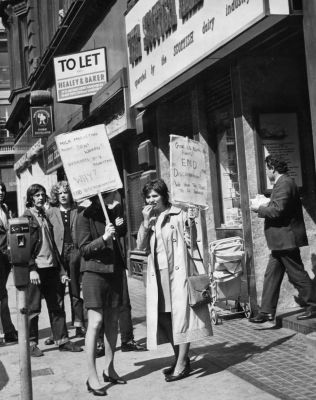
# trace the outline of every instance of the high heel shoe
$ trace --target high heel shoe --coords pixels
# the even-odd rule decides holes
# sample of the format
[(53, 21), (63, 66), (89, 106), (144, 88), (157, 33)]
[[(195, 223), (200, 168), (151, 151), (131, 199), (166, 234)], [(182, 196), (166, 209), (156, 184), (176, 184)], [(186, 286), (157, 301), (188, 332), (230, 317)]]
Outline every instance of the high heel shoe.
[(169, 367), (162, 370), (162, 372), (164, 375), (168, 375), (172, 373), (173, 373), (176, 364), (173, 364), (173, 365)]
[(185, 378), (189, 375), (192, 370), (190, 364), (190, 359), (187, 359), (186, 365), (184, 369), (178, 374), (174, 375), (175, 374), (166, 375), (165, 378), (166, 382), (171, 382), (179, 380)]
[(96, 396), (105, 396), (107, 395), (106, 388), (105, 386), (101, 388), (97, 389), (93, 389), (90, 385), (88, 379), (86, 382), (87, 389), (89, 393), (91, 393)]
[[(168, 375), (172, 374), (174, 371), (176, 364), (175, 362), (173, 365), (169, 367), (162, 370), (162, 372), (165, 376)], [(186, 367), (188, 364), (190, 369), (191, 369), (190, 364), (190, 359), (191, 358), (187, 357), (186, 363)]]
[(106, 375), (104, 371), (103, 372), (103, 376), (104, 382), (109, 382), (115, 384), (125, 384), (128, 382), (120, 377), (116, 378), (112, 378), (112, 377)]

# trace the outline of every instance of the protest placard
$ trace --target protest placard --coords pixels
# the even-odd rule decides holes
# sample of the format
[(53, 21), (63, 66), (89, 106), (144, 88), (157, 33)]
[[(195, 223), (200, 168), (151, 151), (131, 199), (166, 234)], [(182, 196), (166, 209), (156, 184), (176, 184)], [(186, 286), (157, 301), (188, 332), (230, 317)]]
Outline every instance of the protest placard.
[(122, 188), (122, 184), (113, 155), (107, 134), (105, 124), (98, 125), (67, 133), (58, 135), (55, 139), (69, 184), (75, 201), (80, 201), (100, 193), (113, 191), (117, 189)]
[(201, 143), (182, 136), (170, 135), (170, 179), (171, 185), (170, 189), (172, 202), (176, 202), (203, 206), (207, 206), (207, 185), (206, 162), (206, 147)]

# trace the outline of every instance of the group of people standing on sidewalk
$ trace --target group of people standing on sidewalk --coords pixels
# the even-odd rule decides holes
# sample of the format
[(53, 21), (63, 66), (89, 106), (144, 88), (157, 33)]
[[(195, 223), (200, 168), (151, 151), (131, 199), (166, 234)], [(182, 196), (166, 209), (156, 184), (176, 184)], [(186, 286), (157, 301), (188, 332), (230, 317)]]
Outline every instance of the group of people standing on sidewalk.
[[(30, 280), (27, 293), (29, 317), (30, 354), (34, 357), (43, 356), (43, 352), (38, 347), (38, 321), (41, 310), (41, 299), (44, 298), (46, 302), (52, 331), (52, 336), (46, 340), (45, 344), (57, 344), (60, 351), (81, 352), (82, 348), (69, 340), (64, 307), (65, 283), (68, 282), (72, 316), (72, 323), (76, 330), (75, 337), (86, 337), (87, 352), (95, 358), (109, 353), (109, 345), (106, 338), (109, 327), (108, 323), (96, 326), (92, 316), (86, 334), (84, 309), (89, 307), (89, 302), (97, 297), (93, 285), (89, 284), (88, 276), (91, 269), (88, 265), (93, 263), (89, 261), (89, 250), (85, 248), (79, 250), (80, 241), (87, 242), (88, 238), (78, 234), (78, 209), (73, 202), (68, 182), (62, 181), (52, 186), (50, 202), (43, 186), (35, 183), (29, 187), (26, 194), (26, 209), (23, 216), (29, 219), (31, 242), (31, 257), (29, 261)], [(6, 343), (18, 341), (18, 334), (11, 320), (6, 287), (7, 279), (10, 272), (9, 252), (7, 247), (8, 221), (9, 216), (7, 208), (4, 204), (4, 199), (6, 191), (5, 185), (1, 183), (0, 199), (1, 209), (0, 220), (1, 248), (0, 253), (1, 317)], [(120, 253), (120, 278), (116, 280), (123, 298), (116, 299), (117, 312), (113, 314), (114, 319), (119, 316), (122, 345), (121, 351), (139, 351), (145, 348), (134, 340), (130, 301), (127, 284), (123, 254)], [(114, 200), (114, 194), (110, 194), (109, 213), (117, 212), (117, 237), (116, 246), (119, 247), (119, 237), (124, 236), (126, 232), (126, 223), (122, 215), (121, 208), (118, 202)], [(95, 273), (100, 272), (101, 278), (103, 274), (102, 263), (102, 256), (92, 248), (92, 253), (95, 257), (94, 262), (97, 266)], [(79, 211), (83, 213), (92, 211), (98, 213), (98, 207), (96, 199), (91, 199), (91, 207), (83, 208)], [(84, 302), (80, 294), (82, 273), (87, 281), (85, 287), (86, 297)], [(115, 291), (105, 293), (110, 300)], [(116, 279), (111, 280), (107, 286), (112, 286)], [(113, 232), (113, 227), (108, 226), (107, 231)], [(93, 338), (94, 345), (91, 340), (91, 331)], [(89, 287), (91, 296), (89, 301)], [(114, 271), (116, 276), (119, 271)], [(90, 312), (88, 308), (88, 320)]]
[[(29, 218), (32, 242), (32, 257), (29, 264), (30, 272), (29, 299), (31, 356), (43, 355), (38, 346), (38, 316), (41, 310), (41, 295), (46, 299), (52, 330), (52, 342), (56, 343), (61, 351), (80, 352), (81, 348), (68, 339), (63, 302), (65, 292), (64, 283), (68, 281), (76, 336), (85, 336), (88, 376), (86, 383), (87, 391), (96, 396), (105, 396), (107, 392), (104, 383), (121, 384), (128, 383), (117, 372), (114, 365), (114, 357), (119, 323), (121, 332), (129, 330), (131, 334), (125, 337), (126, 350), (143, 350), (133, 341), (130, 303), (125, 268), (125, 259), (119, 239), (126, 234), (126, 222), (120, 202), (116, 198), (117, 192), (102, 193), (102, 203), (99, 196), (91, 197), (89, 206), (77, 209), (72, 200), (68, 182), (58, 182), (52, 190), (52, 198), (55, 204), (44, 211), (47, 198), (45, 188), (39, 184), (31, 185), (27, 192), (25, 217)], [(196, 237), (195, 219), (183, 208), (170, 204), (167, 185), (161, 178), (146, 183), (142, 191), (145, 204), (142, 210), (143, 219), (137, 235), (137, 249), (145, 251), (148, 257), (146, 289), (147, 349), (155, 349), (160, 343), (171, 342), (174, 354), (174, 361), (170, 367), (163, 370), (166, 382), (173, 382), (188, 377), (191, 372), (189, 353), (190, 343), (212, 335), (211, 319), (207, 303), (193, 308), (189, 303), (188, 272), (189, 255)], [(265, 233), (271, 253), (264, 281), (261, 311), (250, 322), (259, 323), (274, 319), (282, 280), (286, 271), (308, 309), (297, 318), (304, 319), (316, 317), (316, 304), (311, 280), (304, 268), (300, 255), (299, 247), (308, 244), (298, 190), (293, 180), (286, 175), (287, 167), (284, 161), (268, 156), (266, 160), (267, 174), (274, 186), (269, 203), (259, 207), (251, 206), (252, 211), (265, 219)], [(103, 342), (104, 364), (101, 383), (96, 366), (99, 342)], [(7, 338), (15, 337), (16, 331), (13, 325), (8, 322)], [(85, 332), (84, 307), (87, 311), (88, 326)], [(1, 299), (6, 297), (1, 286)], [(4, 227), (7, 222), (0, 214)], [(79, 297), (82, 284), (83, 299)], [(102, 206), (106, 207), (107, 219)]]

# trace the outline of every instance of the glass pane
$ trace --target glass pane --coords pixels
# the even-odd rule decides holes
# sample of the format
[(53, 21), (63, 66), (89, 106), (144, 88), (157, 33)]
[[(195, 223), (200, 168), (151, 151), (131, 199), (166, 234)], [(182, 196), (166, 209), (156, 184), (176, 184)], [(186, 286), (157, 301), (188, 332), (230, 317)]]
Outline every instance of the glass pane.
[(240, 204), (239, 177), (238, 174), (236, 146), (235, 135), (231, 109), (218, 111), (216, 114), (218, 157), (218, 164), (221, 189), (222, 214), (223, 216), (222, 227), (241, 227), (242, 223)]
[(10, 77), (9, 72), (9, 67), (8, 54), (6, 53), (0, 53), (0, 82), (1, 86), (4, 86), (9, 87), (9, 81)]

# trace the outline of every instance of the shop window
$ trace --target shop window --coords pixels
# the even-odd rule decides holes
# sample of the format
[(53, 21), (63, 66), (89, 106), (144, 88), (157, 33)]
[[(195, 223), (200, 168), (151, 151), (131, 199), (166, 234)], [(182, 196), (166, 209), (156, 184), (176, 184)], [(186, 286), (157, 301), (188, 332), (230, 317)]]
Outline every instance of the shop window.
[(218, 172), (220, 187), (220, 197), (222, 212), (221, 228), (231, 227), (238, 228), (242, 226), (242, 220), (240, 204), (239, 175), (238, 177), (237, 155), (235, 135), (233, 119), (231, 110), (227, 108), (214, 112), (217, 136), (217, 150)]

